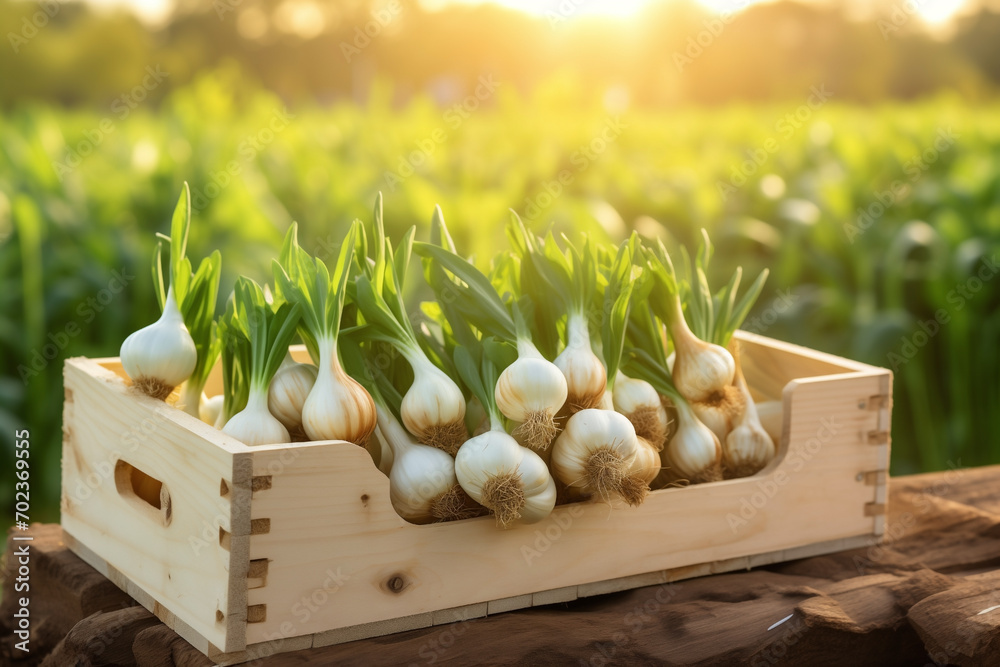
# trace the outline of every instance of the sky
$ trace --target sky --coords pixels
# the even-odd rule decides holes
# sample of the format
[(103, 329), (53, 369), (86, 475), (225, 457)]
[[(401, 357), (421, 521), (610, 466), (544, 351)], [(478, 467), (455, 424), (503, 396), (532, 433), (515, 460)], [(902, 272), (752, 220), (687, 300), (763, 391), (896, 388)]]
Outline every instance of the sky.
[[(635, 14), (648, 4), (664, 0), (423, 0), (424, 4), (430, 7), (446, 5), (452, 3), (478, 4), (487, 2), (504, 6), (531, 14), (545, 16), (555, 11), (570, 19), (581, 16), (608, 16), (627, 17)], [(174, 0), (85, 0), (94, 6), (111, 7), (127, 6), (131, 8), (142, 18), (153, 23), (160, 22), (168, 16)], [(938, 24), (945, 23), (972, 0), (899, 0), (900, 7), (914, 3), (918, 5), (918, 12), (927, 23)], [(696, 0), (703, 5), (717, 11), (730, 11), (768, 0)]]

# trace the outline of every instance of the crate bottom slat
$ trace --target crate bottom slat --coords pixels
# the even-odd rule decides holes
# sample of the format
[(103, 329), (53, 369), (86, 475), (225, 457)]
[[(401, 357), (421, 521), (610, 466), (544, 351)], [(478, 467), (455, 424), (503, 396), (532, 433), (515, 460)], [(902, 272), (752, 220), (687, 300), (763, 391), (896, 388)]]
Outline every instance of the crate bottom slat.
[(334, 645), (408, 631), (452, 624), (526, 608), (573, 601), (577, 599), (659, 585), (666, 585), (683, 580), (741, 570), (871, 546), (877, 543), (877, 538), (868, 534), (726, 560), (635, 575), (496, 600), (455, 608), (345, 627), (304, 636), (282, 637), (249, 645), (242, 651), (226, 653), (209, 643), (183, 622), (121, 576), (115, 577), (115, 569), (64, 530), (65, 542), (82, 559), (103, 574), (188, 642), (221, 666), (238, 664), (267, 657), (275, 654)]

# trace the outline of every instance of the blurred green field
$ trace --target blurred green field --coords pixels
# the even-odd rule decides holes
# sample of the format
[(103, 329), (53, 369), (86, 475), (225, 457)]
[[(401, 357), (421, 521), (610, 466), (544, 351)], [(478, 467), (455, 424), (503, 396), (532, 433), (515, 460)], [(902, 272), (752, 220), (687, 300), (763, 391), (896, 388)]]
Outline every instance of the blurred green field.
[[(351, 218), (368, 218), (376, 192), (384, 191), (387, 227), (395, 234), (414, 223), (426, 230), (434, 204), (440, 203), (461, 248), (485, 259), (497, 245), (512, 207), (537, 228), (586, 229), (621, 239), (632, 229), (692, 243), (699, 227), (707, 227), (718, 247), (714, 268), (725, 274), (738, 262), (752, 275), (766, 265), (772, 273), (748, 327), (763, 334), (894, 369), (892, 474), (1000, 462), (1000, 281), (995, 280), (1000, 234), (1000, 104), (974, 106), (946, 96), (918, 103), (851, 106), (806, 95), (799, 103), (665, 111), (616, 110), (613, 95), (600, 107), (571, 86), (549, 85), (532, 98), (486, 84), (457, 107), (443, 107), (419, 96), (400, 109), (388, 86), (376, 87), (366, 107), (349, 104), (288, 108), (275, 95), (247, 92), (235, 71), (223, 69), (176, 90), (158, 107), (121, 105), (102, 114), (26, 106), (0, 115), (0, 365), (0, 430), (31, 429), (34, 520), (55, 520), (58, 508), (62, 358), (75, 355), (115, 356), (124, 337), (157, 317), (149, 270), (155, 231), (165, 232), (182, 180), (191, 182), (195, 212), (188, 249), (194, 259), (222, 249), (225, 294), (240, 273), (264, 280), (287, 225), (297, 219), (304, 248), (328, 256)], [(0, 478), (0, 499), (11, 502), (13, 478)], [(4, 456), (12, 457), (13, 439), (3, 438)]]

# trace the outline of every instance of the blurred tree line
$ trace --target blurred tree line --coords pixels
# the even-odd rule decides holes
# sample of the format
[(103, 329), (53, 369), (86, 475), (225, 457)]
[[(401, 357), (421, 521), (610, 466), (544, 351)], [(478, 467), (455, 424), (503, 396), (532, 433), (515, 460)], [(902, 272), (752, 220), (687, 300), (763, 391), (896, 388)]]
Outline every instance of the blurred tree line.
[(445, 103), (469, 93), (486, 72), (526, 93), (537, 89), (540, 83), (561, 80), (599, 94), (615, 89), (633, 104), (655, 107), (692, 103), (799, 99), (814, 85), (825, 84), (839, 100), (869, 102), (885, 98), (909, 99), (949, 88), (972, 100), (989, 96), (1000, 82), (1000, 14), (984, 7), (956, 21), (945, 34), (929, 34), (903, 1), (883, 0), (866, 6), (864, 18), (857, 17), (857, 4), (780, 2), (756, 5), (736, 15), (720, 14), (690, 0), (675, 0), (649, 5), (640, 16), (622, 20), (571, 16), (580, 3), (568, 0), (540, 18), (490, 5), (449, 4), (432, 11), (416, 0), (346, 0), (330, 4), (305, 0), (180, 0), (163, 23), (150, 26), (126, 11), (97, 10), (78, 2), (0, 0), (0, 24), (6, 45), (0, 49), (0, 105), (9, 108), (29, 100), (68, 105), (109, 106), (141, 84), (150, 66), (167, 72), (164, 82), (143, 94), (144, 100), (159, 101), (172, 89), (191, 81), (198, 71), (234, 60), (250, 87), (261, 85), (290, 100), (366, 99), (375, 78), (390, 79), (400, 103), (416, 92), (429, 92)]

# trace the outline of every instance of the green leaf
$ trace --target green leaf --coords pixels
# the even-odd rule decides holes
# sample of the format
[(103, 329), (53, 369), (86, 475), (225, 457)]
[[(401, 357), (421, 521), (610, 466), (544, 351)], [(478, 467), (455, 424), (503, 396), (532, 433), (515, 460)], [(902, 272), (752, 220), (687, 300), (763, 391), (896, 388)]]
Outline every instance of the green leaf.
[(488, 277), (469, 262), (455, 254), (438, 246), (426, 243), (413, 243), (413, 252), (455, 276), (460, 282), (449, 281), (445, 284), (432, 285), (440, 302), (447, 303), (460, 298), (468, 308), (463, 313), (474, 326), (506, 340), (516, 340), (516, 332), (509, 310), (500, 298)]
[(154, 251), (152, 267), (153, 284), (159, 306), (162, 313), (165, 302), (166, 296), (162, 266), (162, 253), (163, 245), (162, 240), (158, 238)]
[(738, 303), (733, 310), (726, 327), (725, 337), (717, 343), (721, 345), (727, 345), (734, 331), (741, 326), (760, 294), (762, 290), (769, 273), (768, 269), (764, 269), (758, 276)]
[(190, 274), (190, 268), (185, 272), (182, 263), (185, 257), (191, 214), (190, 189), (187, 182), (185, 181), (171, 220), (171, 259), (171, 270), (170, 283), (174, 290), (174, 296), (178, 303), (182, 302), (186, 294), (187, 283), (186, 279)]

